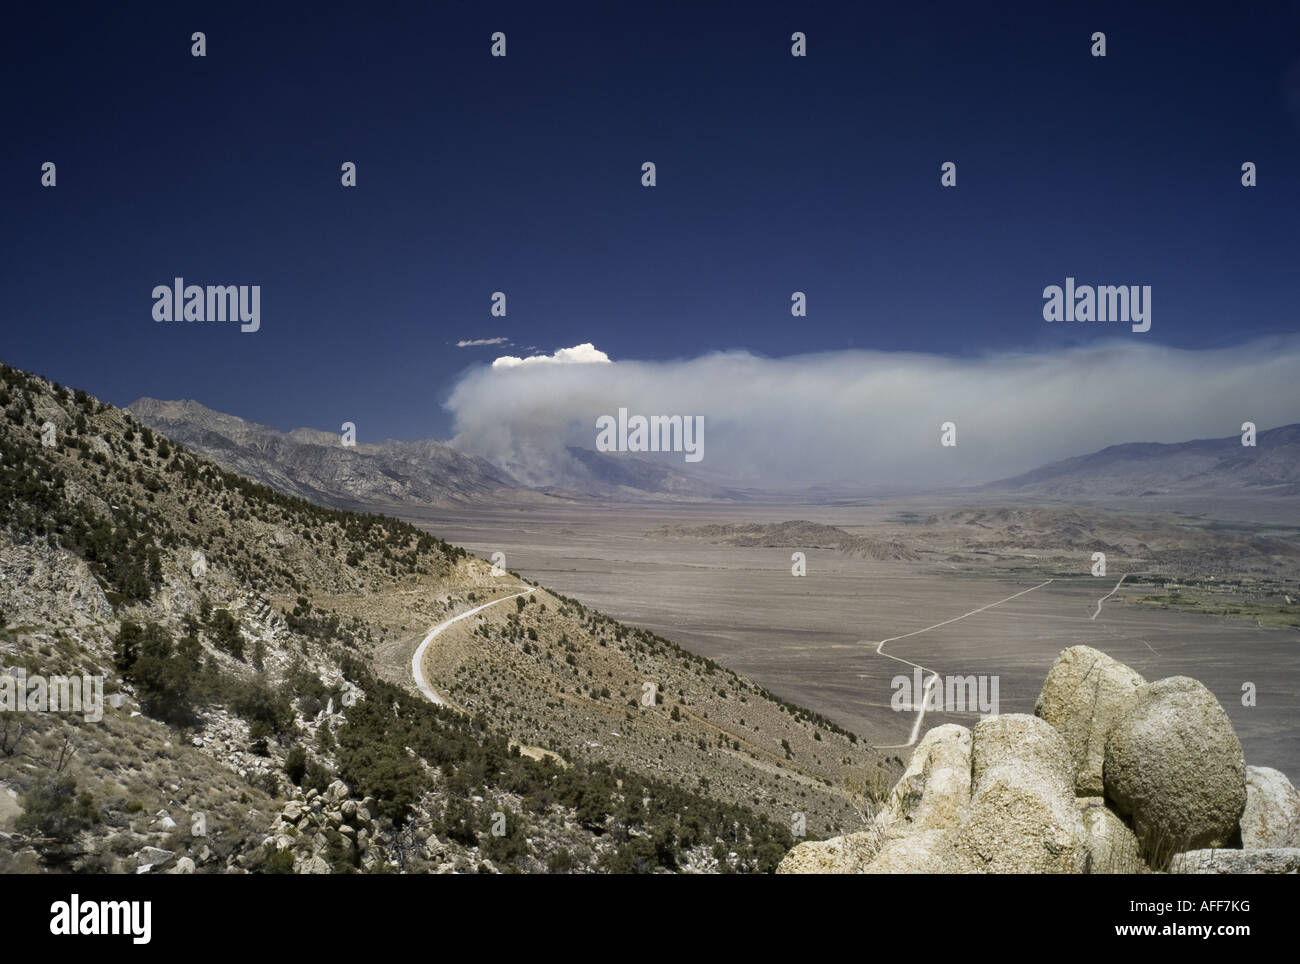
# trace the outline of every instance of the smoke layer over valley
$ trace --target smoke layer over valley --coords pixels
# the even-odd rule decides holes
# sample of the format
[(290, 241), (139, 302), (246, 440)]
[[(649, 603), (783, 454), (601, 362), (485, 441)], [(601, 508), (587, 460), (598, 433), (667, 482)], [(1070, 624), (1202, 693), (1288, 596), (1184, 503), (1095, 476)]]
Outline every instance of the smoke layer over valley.
[[(959, 359), (932, 354), (847, 351), (770, 359), (737, 350), (666, 362), (612, 360), (588, 343), (531, 360), (469, 369), (456, 384), (446, 404), (454, 416), (456, 448), (489, 460), (530, 485), (563, 484), (573, 462), (567, 447), (595, 448), (597, 417), (618, 414), (704, 416), (704, 461), (688, 466), (680, 453), (636, 455), (726, 484), (762, 487), (849, 483), (859, 487), (984, 482), (1013, 475), (1054, 460), (1132, 441), (1172, 442), (1233, 435), (1248, 420), (1262, 430), (1300, 420), (1300, 338), (1278, 337), (1222, 349), (1190, 351), (1121, 338), (1084, 347)], [(941, 424), (956, 423), (956, 446), (940, 446)]]

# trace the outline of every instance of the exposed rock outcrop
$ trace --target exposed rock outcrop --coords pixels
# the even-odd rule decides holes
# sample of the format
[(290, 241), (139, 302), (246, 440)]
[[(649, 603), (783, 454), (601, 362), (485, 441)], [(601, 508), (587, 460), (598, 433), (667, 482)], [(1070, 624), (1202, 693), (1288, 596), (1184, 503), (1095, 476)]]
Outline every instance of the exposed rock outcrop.
[(1254, 850), (1220, 849), (1205, 849), (1186, 852), (1176, 855), (1171, 862), (1170, 872), (1186, 874), (1289, 874), (1300, 873), (1300, 848), (1274, 848)]
[(1062, 652), (1044, 685), (1034, 716), (1014, 714), (984, 718), (973, 730), (947, 723), (924, 734), (903, 774), (866, 830), (834, 840), (800, 843), (780, 866), (783, 873), (1143, 873), (1164, 869), (1179, 873), (1287, 873), (1300, 871), (1300, 793), (1275, 769), (1245, 766), (1241, 745), (1223, 708), (1201, 683), (1182, 676), (1146, 683), (1136, 672), (1098, 651), (1078, 645)]
[(1285, 775), (1273, 768), (1246, 766), (1247, 801), (1240, 822), (1242, 845), (1247, 850), (1278, 848), (1300, 848), (1300, 794)]
[(1035, 715), (1045, 720), (1060, 732), (1069, 748), (1075, 771), (1075, 792), (1081, 796), (1100, 796), (1103, 792), (1103, 765), (1106, 735), (1116, 720), (1130, 706), (1135, 693), (1146, 681), (1141, 675), (1102, 652), (1087, 646), (1073, 646), (1061, 652), (1046, 679), (1035, 708)]
[(1087, 872), (1094, 874), (1132, 874), (1148, 872), (1149, 868), (1142, 858), (1140, 845), (1135, 835), (1122, 819), (1106, 806), (1104, 797), (1078, 797), (1076, 802), (1079, 807), (1088, 836), (1088, 849)]
[(875, 824), (889, 836), (902, 836), (914, 832), (946, 828), (953, 825), (971, 800), (971, 731), (962, 725), (946, 724), (929, 730), (917, 746), (906, 770), (896, 785)]
[(1037, 873), (1080, 872), (1087, 868), (1090, 841), (1073, 797), (1073, 766), (1063, 738), (1046, 722), (1033, 716), (1016, 714), (985, 719), (972, 732), (951, 724), (929, 732), (878, 823), (884, 842), (878, 855), (863, 869), (869, 873)]
[(972, 794), (970, 806), (955, 829), (952, 845), (955, 871), (979, 871), (997, 873), (1076, 873), (1085, 870), (1089, 841), (1073, 795), (1073, 767), (1065, 740), (1049, 723), (1024, 713), (985, 718), (974, 729), (972, 744)]
[(877, 836), (869, 832), (861, 832), (821, 841), (807, 841), (799, 844), (790, 851), (778, 866), (777, 874), (832, 874), (859, 873), (876, 852)]
[(1138, 688), (1131, 705), (1109, 731), (1105, 745), (1104, 778), (1106, 796), (1120, 815), (1129, 818), (1147, 856), (1229, 845), (1236, 839), (1239, 821), (1246, 803), (1245, 763), (1241, 745), (1224, 710), (1212, 694), (1199, 682), (1187, 677), (1171, 677)]

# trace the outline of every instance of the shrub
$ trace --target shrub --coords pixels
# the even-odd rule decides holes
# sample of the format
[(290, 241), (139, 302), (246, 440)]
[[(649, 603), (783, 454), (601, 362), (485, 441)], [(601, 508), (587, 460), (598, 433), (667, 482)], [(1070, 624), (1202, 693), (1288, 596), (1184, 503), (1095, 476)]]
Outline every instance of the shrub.
[(308, 759), (305, 749), (300, 745), (296, 745), (287, 754), (284, 766), (285, 773), (295, 785), (301, 786), (306, 775)]
[(473, 809), (466, 800), (453, 797), (446, 802), (439, 831), (440, 835), (469, 847), (475, 846), (479, 841), (473, 827)]
[(131, 621), (123, 621), (115, 640), (114, 659), (124, 678), (134, 683), (145, 714), (175, 726), (185, 726), (194, 721), (193, 700), (199, 680), (201, 646), (195, 636), (185, 636), (175, 645), (170, 634), (164, 627), (151, 622), (142, 627)]
[(496, 836), (489, 832), (482, 838), (480, 846), (483, 854), (501, 868), (517, 869), (512, 866), (516, 859), (528, 853), (528, 845), (526, 839), (526, 829), (521, 816), (508, 810), (504, 812), (505, 818), (505, 833), (501, 836)]
[(278, 850), (268, 856), (262, 865), (261, 872), (265, 874), (294, 874), (294, 860), (292, 851), (287, 848), (283, 850)]
[(228, 610), (222, 609), (214, 611), (210, 626), (216, 646), (240, 661), (244, 660), (244, 643), (238, 622)]
[(250, 723), (250, 735), (255, 739), (289, 733), (294, 727), (294, 713), (287, 693), (284, 688), (277, 689), (260, 678), (237, 686), (230, 700), (230, 709)]
[(48, 848), (49, 855), (58, 852), (74, 841), (79, 834), (89, 829), (98, 822), (98, 815), (94, 808), (91, 795), (87, 792), (78, 793), (75, 780), (70, 774), (51, 778), (40, 776), (23, 799), (24, 813), (17, 819), (16, 826), (19, 831), (50, 838), (54, 845)]

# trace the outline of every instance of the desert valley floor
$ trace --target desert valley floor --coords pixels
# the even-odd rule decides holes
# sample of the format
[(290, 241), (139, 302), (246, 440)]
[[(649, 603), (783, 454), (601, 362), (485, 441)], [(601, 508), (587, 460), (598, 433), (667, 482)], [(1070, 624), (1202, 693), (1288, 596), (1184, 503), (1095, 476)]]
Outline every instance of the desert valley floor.
[[(1200, 679), (1212, 690), (1233, 720), (1250, 763), (1300, 774), (1300, 720), (1293, 694), (1300, 690), (1300, 635), (1295, 628), (1263, 625), (1251, 618), (1205, 615), (1134, 602), (1134, 585), (1125, 585), (1098, 607), (1127, 571), (1141, 571), (1140, 559), (1113, 561), (1105, 578), (1090, 575), (1089, 553), (992, 552), (965, 556), (923, 551), (919, 559), (863, 558), (832, 549), (793, 545), (735, 546), (666, 534), (663, 528), (805, 519), (907, 545), (907, 519), (936, 508), (887, 499), (863, 505), (556, 506), (459, 512), (440, 510), (407, 518), (484, 557), (503, 551), (507, 567), (621, 620), (651, 629), (754, 680), (785, 698), (820, 711), (879, 746), (906, 746), (916, 714), (891, 710), (891, 679), (912, 669), (875, 652), (880, 640), (918, 633), (886, 644), (883, 651), (946, 675), (998, 675), (1001, 712), (1031, 712), (1044, 677), (1060, 650), (1077, 643), (1093, 646), (1132, 666), (1150, 680), (1182, 674)], [(1254, 507), (1248, 529), (1294, 539), (1285, 508), (1274, 513)], [(944, 722), (973, 723), (979, 716), (930, 712), (924, 728)], [(798, 549), (807, 555), (807, 576), (791, 576), (791, 554)], [(1256, 706), (1243, 706), (1243, 683), (1256, 686)]]

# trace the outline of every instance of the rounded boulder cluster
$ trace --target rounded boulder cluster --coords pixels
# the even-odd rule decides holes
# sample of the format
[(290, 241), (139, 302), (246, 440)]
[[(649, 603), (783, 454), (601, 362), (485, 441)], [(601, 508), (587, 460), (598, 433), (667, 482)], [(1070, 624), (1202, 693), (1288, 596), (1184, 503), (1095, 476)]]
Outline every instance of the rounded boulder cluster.
[(843, 837), (800, 843), (781, 862), (779, 873), (1292, 873), (1300, 869), (1300, 795), (1283, 773), (1266, 767), (1247, 767), (1241, 744), (1222, 705), (1202, 683), (1184, 676), (1149, 682), (1129, 667), (1090, 647), (1076, 645), (1061, 652), (1047, 677), (1032, 716), (1019, 714), (985, 717), (971, 729), (950, 723), (929, 730), (917, 744), (905, 773), (861, 830)]

